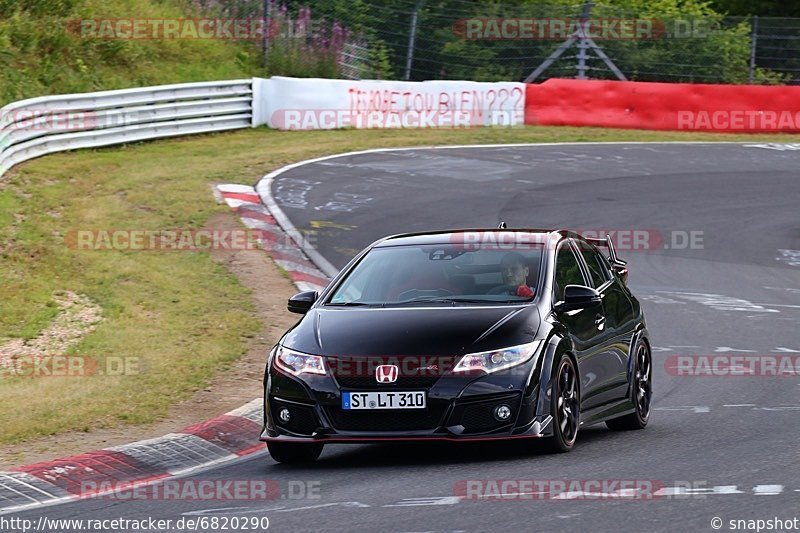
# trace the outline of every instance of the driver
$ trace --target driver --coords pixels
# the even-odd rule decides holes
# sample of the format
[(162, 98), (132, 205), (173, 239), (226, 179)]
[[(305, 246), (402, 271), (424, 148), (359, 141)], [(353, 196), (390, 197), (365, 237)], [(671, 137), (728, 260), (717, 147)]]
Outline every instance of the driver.
[(517, 252), (510, 252), (503, 257), (500, 266), (504, 284), (494, 288), (490, 292), (490, 294), (505, 294), (529, 298), (534, 296), (534, 290), (527, 285), (527, 278), (529, 274), (529, 268), (524, 256)]

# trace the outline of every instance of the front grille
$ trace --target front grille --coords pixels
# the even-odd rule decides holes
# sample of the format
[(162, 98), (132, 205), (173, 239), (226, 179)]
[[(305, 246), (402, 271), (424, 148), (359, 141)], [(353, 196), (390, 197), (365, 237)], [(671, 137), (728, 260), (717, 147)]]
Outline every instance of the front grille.
[(477, 404), (465, 407), (461, 420), (461, 425), (465, 426), (465, 431), (470, 432), (484, 431), (509, 422), (500, 423), (492, 416), (492, 405), (488, 404)]
[[(305, 435), (311, 435), (320, 425), (313, 410), (310, 406), (303, 406), (292, 403), (285, 403), (273, 399), (270, 403), (270, 407), (273, 421), (277, 426), (296, 434)], [(285, 407), (290, 411), (291, 417), (288, 423), (282, 422), (278, 416), (279, 410)]]
[(335, 376), (342, 390), (360, 389), (381, 390), (387, 390), (400, 389), (409, 391), (427, 389), (431, 388), (439, 378), (435, 376), (430, 377), (426, 376), (413, 377), (399, 376), (395, 383), (387, 384), (381, 384), (377, 382), (374, 376), (369, 377), (363, 376)]
[[(442, 375), (446, 375), (453, 366), (453, 357), (435, 357), (409, 356), (407, 357), (340, 357), (328, 359), (327, 363), (336, 381), (342, 390), (428, 390), (437, 382)], [(378, 383), (375, 374), (376, 366), (385, 364), (393, 364), (398, 366), (399, 370), (397, 381), (393, 383)]]
[(330, 407), (326, 409), (328, 415), (334, 427), (341, 430), (358, 431), (373, 431), (377, 432), (392, 431), (427, 430), (434, 429), (440, 426), (445, 407), (435, 404), (429, 400), (429, 406), (425, 409), (387, 410), (344, 410), (338, 407)]
[[(455, 426), (460, 425), (464, 427), (464, 433), (479, 433), (488, 431), (509, 425), (515, 421), (518, 413), (520, 399), (518, 394), (513, 396), (506, 396), (484, 401), (465, 403), (456, 406), (450, 419), (448, 426)], [(496, 420), (492, 413), (494, 407), (501, 404), (506, 404), (511, 408), (512, 414), (509, 420), (501, 422)]]

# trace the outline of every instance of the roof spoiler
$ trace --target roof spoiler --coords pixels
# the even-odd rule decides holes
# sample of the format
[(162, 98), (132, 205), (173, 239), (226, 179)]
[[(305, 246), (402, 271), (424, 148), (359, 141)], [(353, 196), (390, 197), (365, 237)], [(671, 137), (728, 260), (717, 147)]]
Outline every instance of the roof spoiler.
[(611, 236), (608, 233), (605, 238), (593, 238), (585, 237), (585, 240), (599, 247), (604, 247), (608, 249), (609, 253), (608, 259), (614, 271), (625, 281), (627, 281), (628, 270), (627, 265), (627, 261), (620, 259), (617, 255)]

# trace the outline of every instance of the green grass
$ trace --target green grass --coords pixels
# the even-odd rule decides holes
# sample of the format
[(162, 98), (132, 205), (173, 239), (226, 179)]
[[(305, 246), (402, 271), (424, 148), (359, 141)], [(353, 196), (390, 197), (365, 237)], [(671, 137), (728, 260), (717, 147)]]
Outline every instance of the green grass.
[(115, 89), (183, 82), (248, 78), (258, 72), (258, 58), (249, 44), (223, 40), (197, 39), (113, 39), (87, 38), (68, 25), (84, 19), (151, 19), (158, 20), (197, 17), (190, 3), (177, 0), (27, 0), (23, 3), (15, 0), (0, 0), (0, 105), (20, 99), (53, 94)]
[(247, 339), (259, 328), (247, 292), (227, 270), (212, 261), (207, 253), (161, 252), (75, 251), (64, 245), (63, 236), (71, 229), (156, 229), (201, 227), (211, 213), (226, 208), (215, 205), (208, 186), (211, 181), (231, 179), (220, 165), (215, 169), (206, 150), (194, 151), (182, 141), (45, 158), (23, 167), (0, 180), (3, 196), (14, 201), (5, 203), (0, 217), (7, 219), (10, 212), (25, 216), (18, 224), (0, 226), (0, 318), (0, 337), (32, 337), (55, 316), (50, 298), (55, 290), (69, 290), (86, 295), (102, 307), (104, 320), (73, 352), (91, 357), (122, 356), (140, 358), (142, 371), (139, 375), (72, 378), (0, 378), (0, 397), (5, 408), (0, 413), (0, 442), (12, 442), (63, 431), (126, 422), (149, 422), (165, 415), (169, 406), (205, 386), (218, 368), (246, 353)]
[(54, 290), (69, 290), (86, 295), (102, 307), (104, 321), (72, 351), (93, 357), (126, 356), (141, 358), (143, 371), (137, 375), (82, 378), (0, 379), (0, 443), (18, 442), (41, 436), (118, 424), (151, 422), (165, 416), (170, 405), (207, 386), (213, 375), (247, 352), (248, 340), (260, 328), (247, 293), (234, 276), (204, 253), (164, 252), (75, 251), (64, 245), (63, 236), (71, 229), (142, 229), (197, 228), (203, 226), (211, 215), (227, 208), (214, 203), (208, 184), (215, 182), (253, 183), (268, 171), (287, 163), (317, 156), (367, 148), (424, 145), (537, 142), (693, 140), (800, 142), (798, 135), (723, 135), (574, 128), (529, 127), (502, 129), (428, 130), (359, 130), (279, 132), (263, 128), (47, 156), (19, 166), (0, 179), (0, 329), (0, 337), (32, 337), (46, 325), (55, 313), (51, 299)]

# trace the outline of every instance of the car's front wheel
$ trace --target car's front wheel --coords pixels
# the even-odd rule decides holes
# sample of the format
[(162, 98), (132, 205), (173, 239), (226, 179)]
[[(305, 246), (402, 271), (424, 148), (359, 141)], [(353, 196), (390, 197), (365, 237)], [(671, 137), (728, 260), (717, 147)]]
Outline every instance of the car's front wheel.
[(567, 354), (562, 354), (557, 366), (555, 377), (552, 383), (551, 396), (551, 415), (553, 419), (553, 436), (548, 439), (547, 447), (550, 451), (560, 453), (567, 452), (572, 449), (576, 441), (580, 417), (580, 407), (578, 383), (578, 378), (574, 362)]
[(311, 444), (300, 443), (268, 442), (267, 447), (270, 454), (274, 460), (280, 463), (293, 464), (309, 463), (314, 461), (319, 457), (323, 450), (324, 444), (318, 443), (309, 443)]
[(632, 399), (636, 410), (630, 414), (605, 422), (608, 428), (614, 430), (635, 430), (644, 429), (648, 423), (651, 409), (652, 389), (652, 359), (649, 347), (643, 340), (639, 340), (635, 349), (635, 363), (632, 387), (633, 395)]

